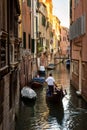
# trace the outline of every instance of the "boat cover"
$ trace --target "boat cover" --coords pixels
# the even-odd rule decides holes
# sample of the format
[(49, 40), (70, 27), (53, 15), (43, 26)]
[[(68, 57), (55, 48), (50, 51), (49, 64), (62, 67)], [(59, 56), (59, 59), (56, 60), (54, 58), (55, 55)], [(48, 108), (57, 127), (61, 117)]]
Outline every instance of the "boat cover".
[(22, 97), (26, 97), (32, 99), (37, 97), (37, 96), (36, 92), (32, 89), (26, 86), (27, 87), (23, 87), (23, 90), (22, 88), (21, 93)]
[(45, 82), (45, 78), (43, 77), (35, 77), (31, 80), (34, 82), (44, 83)]

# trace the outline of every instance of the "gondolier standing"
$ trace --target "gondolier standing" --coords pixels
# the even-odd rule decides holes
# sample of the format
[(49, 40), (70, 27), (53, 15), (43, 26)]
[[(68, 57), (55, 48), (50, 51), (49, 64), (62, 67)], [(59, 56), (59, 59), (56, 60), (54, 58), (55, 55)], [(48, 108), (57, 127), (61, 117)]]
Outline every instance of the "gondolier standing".
[(48, 88), (50, 92), (50, 94), (53, 94), (54, 90), (55, 80), (52, 75), (52, 73), (50, 73), (46, 80), (45, 80), (48, 86)]

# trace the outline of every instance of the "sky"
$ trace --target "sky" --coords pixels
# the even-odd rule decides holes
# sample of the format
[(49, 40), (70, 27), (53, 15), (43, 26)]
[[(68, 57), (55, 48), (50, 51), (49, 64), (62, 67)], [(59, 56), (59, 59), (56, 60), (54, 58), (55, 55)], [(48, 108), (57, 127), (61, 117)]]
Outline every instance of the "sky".
[(58, 17), (61, 23), (61, 25), (69, 28), (69, 0), (52, 0), (53, 4), (53, 15), (54, 15)]

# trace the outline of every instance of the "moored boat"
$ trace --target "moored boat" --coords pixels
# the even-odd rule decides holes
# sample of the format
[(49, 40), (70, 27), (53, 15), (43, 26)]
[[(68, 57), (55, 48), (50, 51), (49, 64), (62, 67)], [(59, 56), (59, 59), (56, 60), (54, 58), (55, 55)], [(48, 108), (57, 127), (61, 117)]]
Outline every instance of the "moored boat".
[(70, 66), (70, 59), (67, 59), (66, 62), (66, 66), (69, 70)]
[(46, 71), (44, 66), (40, 66), (38, 72), (40, 76), (45, 76), (46, 72)]
[(29, 87), (27, 86), (26, 86), (22, 88), (21, 91), (21, 99), (24, 101), (35, 101), (37, 97), (37, 95), (35, 91)]
[(42, 87), (44, 82), (45, 82), (45, 78), (43, 77), (34, 77), (32, 80), (31, 84), (31, 88), (37, 88)]
[(43, 84), (39, 82), (35, 81), (34, 80), (31, 84), (31, 87), (34, 88), (39, 88), (43, 86)]
[(55, 64), (51, 63), (47, 66), (48, 71), (49, 70), (51, 70), (55, 69)]

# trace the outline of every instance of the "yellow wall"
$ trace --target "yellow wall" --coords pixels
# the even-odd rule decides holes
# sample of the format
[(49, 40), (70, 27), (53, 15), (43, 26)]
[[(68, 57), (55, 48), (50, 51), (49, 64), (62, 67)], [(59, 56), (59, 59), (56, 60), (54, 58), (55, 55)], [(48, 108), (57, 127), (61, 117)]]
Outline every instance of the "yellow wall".
[(19, 17), (19, 20), (21, 23), (19, 24), (18, 31), (19, 38), (22, 38), (22, 6), (22, 2), (23, 1), (19, 0), (21, 13)]
[(48, 14), (48, 19), (51, 24), (52, 24), (52, 17), (53, 7), (52, 0), (39, 0), (39, 2), (42, 2), (46, 5)]

